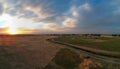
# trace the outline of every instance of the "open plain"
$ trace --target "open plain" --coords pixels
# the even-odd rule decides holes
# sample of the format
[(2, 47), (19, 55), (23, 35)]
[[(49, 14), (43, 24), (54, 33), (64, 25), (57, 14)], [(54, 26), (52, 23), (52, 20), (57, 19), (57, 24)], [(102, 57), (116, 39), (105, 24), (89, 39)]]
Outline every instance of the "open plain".
[[(43, 69), (52, 59), (61, 48), (59, 45), (51, 43), (46, 41), (46, 39), (54, 37), (52, 36), (8, 36), (6, 37), (1, 38), (3, 37), (0, 38), (5, 40), (3, 42), (1, 39), (0, 51), (4, 52), (2, 51), (4, 50), (5, 52), (3, 53), (8, 55), (7, 56), (5, 55), (1, 55), (0, 57), (5, 56), (4, 58), (7, 58), (5, 59), (9, 64), (7, 65), (12, 64), (12, 69), (35, 69), (33, 68), (37, 69), (35, 68), (39, 69)], [(6, 60), (7, 59), (8, 57), (8, 60)], [(11, 62), (9, 62), (10, 61), (11, 59)], [(19, 54), (19, 58), (18, 56)], [(4, 69), (4, 67), (2, 68)]]
[[(90, 69), (97, 68), (102, 69), (107, 68), (105, 69), (110, 69), (114, 68), (119, 69), (119, 64), (115, 63), (115, 64), (111, 62), (110, 64), (108, 57), (107, 59), (101, 58), (97, 60), (95, 56), (91, 55), (87, 55), (87, 53), (77, 50), (79, 49), (75, 49), (68, 47), (67, 47), (64, 45), (53, 43), (48, 41), (48, 39), (55, 38), (59, 36), (42, 35), (2, 35), (4, 36), (0, 36), (0, 69), (45, 69), (68, 69), (72, 68), (77, 69), (81, 69), (81, 66), (84, 69)], [(92, 67), (92, 68), (89, 67), (93, 66)], [(102, 61), (105, 60), (107, 61)], [(95, 58), (92, 58), (93, 57)]]

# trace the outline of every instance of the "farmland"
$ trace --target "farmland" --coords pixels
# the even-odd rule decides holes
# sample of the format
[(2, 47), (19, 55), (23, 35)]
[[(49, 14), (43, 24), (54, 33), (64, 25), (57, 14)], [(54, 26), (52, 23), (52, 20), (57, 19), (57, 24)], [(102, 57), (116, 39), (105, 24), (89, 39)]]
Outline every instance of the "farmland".
[[(80, 53), (73, 51), (75, 50), (69, 49), (64, 47), (64, 45), (57, 44), (47, 41), (47, 39), (55, 38), (59, 36), (37, 35), (13, 35), (11, 36), (2, 36), (0, 37), (1, 41), (0, 42), (0, 69), (45, 69), (71, 69), (69, 68), (74, 69), (72, 68), (76, 69), (81, 68), (85, 69), (84, 66), (86, 64), (88, 65), (87, 68), (92, 69), (111, 69), (116, 68), (120, 69), (119, 64), (110, 63), (99, 60), (97, 60), (93, 58), (90, 57), (92, 56), (88, 56), (84, 53)], [(68, 38), (68, 36), (62, 36), (61, 38), (63, 37)], [(75, 37), (73, 36), (69, 36), (69, 38), (71, 37)], [(109, 61), (108, 59), (107, 61)], [(90, 64), (87, 64), (88, 63)]]
[(82, 46), (90, 47), (103, 50), (111, 51), (116, 52), (120, 52), (120, 42), (119, 44), (120, 40), (120, 37), (103, 37), (89, 36), (90, 37), (83, 36), (85, 37), (79, 36), (62, 36), (64, 37), (59, 37), (58, 40), (60, 40), (60, 41), (69, 43)]
[(62, 37), (58, 37), (58, 38), (54, 40), (64, 43), (69, 43), (70, 44), (77, 45), (79, 47), (88, 51), (92, 51), (91, 52), (103, 55), (115, 57), (119, 58), (120, 56), (119, 51), (120, 53), (120, 42), (119, 44), (120, 40), (120, 37), (107, 37), (93, 36), (60, 36)]
[(53, 44), (49, 42), (46, 41), (47, 38), (51, 38), (53, 36), (42, 36), (36, 35), (38, 36), (30, 35), (31, 36), (27, 35), (24, 36), (22, 35), (18, 36), (4, 36), (4, 38), (1, 35), (1, 39), (4, 39), (4, 40), (5, 41), (1, 40), (0, 49), (0, 69), (43, 69), (52, 59), (61, 48), (59, 45)]
[(45, 68), (46, 69), (119, 69), (120, 68), (119, 64), (115, 64), (101, 61), (93, 59), (93, 58), (88, 57), (84, 54), (80, 53), (77, 53), (69, 49), (63, 48), (65, 49), (61, 49), (53, 59)]

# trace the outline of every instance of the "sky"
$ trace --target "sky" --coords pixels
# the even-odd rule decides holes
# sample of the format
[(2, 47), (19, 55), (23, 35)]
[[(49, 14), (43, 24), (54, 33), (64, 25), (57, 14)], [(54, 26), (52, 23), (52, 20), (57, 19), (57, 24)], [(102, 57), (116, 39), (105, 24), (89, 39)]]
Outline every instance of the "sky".
[(0, 0), (0, 34), (2, 33), (6, 33), (5, 30), (9, 28), (15, 29), (19, 29), (26, 34), (66, 34), (84, 34), (88, 33), (97, 34), (120, 34), (120, 0)]

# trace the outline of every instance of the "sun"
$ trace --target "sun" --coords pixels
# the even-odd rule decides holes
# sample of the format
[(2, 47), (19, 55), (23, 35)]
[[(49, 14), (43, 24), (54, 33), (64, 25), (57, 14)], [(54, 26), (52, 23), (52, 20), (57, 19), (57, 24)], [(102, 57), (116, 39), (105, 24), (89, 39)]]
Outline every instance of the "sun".
[(17, 28), (8, 28), (6, 32), (9, 34), (13, 35), (20, 34), (21, 34), (21, 31)]
[(20, 32), (16, 29), (10, 29), (8, 30), (9, 34), (18, 34)]

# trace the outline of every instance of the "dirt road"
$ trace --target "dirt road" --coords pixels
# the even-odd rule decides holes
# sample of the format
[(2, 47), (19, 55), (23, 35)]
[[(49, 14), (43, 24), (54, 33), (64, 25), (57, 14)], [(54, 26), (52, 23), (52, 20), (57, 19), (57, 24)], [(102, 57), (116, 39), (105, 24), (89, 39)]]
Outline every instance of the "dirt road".
[(51, 39), (48, 41), (55, 43), (56, 43), (67, 48), (72, 50), (81, 54), (82, 52), (85, 56), (86, 55), (95, 59), (107, 62), (115, 64), (113, 63), (117, 64), (120, 64), (120, 59), (118, 58), (110, 57), (106, 56), (93, 53), (88, 51), (84, 48), (76, 45), (73, 45), (71, 44), (58, 41), (53, 40), (55, 39)]
[[(11, 55), (9, 56), (8, 56), (10, 59), (10, 61), (9, 61), (12, 66), (12, 69), (44, 69), (45, 66), (50, 63), (53, 58), (54, 58), (57, 53), (61, 48), (65, 48), (65, 47), (69, 49), (73, 50), (81, 54), (85, 54), (95, 59), (96, 59), (108, 62), (116, 63), (116, 61), (114, 61), (108, 58), (99, 56), (97, 55), (86, 52), (79, 49), (77, 49), (73, 47), (69, 47), (65, 45), (63, 45), (52, 43), (46, 40), (47, 39), (53, 38), (56, 36), (17, 36), (11, 37), (12, 36), (8, 37), (5, 39), (3, 39), (7, 41), (4, 41), (4, 44), (8, 46), (6, 47), (0, 48), (0, 50), (3, 49), (1, 50), (5, 49), (3, 50), (8, 54), (6, 55)], [(12, 55), (14, 56), (10, 57)]]

